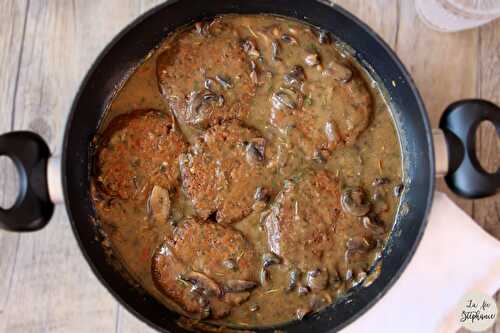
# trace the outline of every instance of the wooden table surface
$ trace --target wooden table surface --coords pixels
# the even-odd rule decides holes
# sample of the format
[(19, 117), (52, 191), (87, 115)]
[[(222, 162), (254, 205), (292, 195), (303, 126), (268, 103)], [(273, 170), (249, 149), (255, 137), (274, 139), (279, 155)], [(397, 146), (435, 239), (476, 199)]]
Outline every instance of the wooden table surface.
[[(49, 0), (0, 0), (0, 132), (23, 129), (35, 131), (45, 138), (54, 153), (60, 152), (64, 125), (74, 95), (83, 77), (96, 57), (111, 39), (128, 23), (145, 11), (163, 1), (157, 0)], [(51, 223), (40, 232), (20, 235), (0, 231), (0, 332), (143, 332), (151, 330), (124, 310), (99, 283), (83, 258), (73, 236), (64, 207), (57, 207)], [(428, 109), (433, 126), (437, 126), (441, 113), (450, 102), (462, 98), (481, 97), (500, 104), (500, 20), (477, 29), (451, 34), (438, 33), (428, 29), (418, 18), (412, 0), (342, 0), (336, 1), (369, 24), (395, 50), (415, 79)], [(500, 239), (500, 195), (488, 199), (468, 201), (451, 196), (456, 202), (490, 233)], [(500, 166), (500, 141), (491, 126), (481, 126), (477, 139), (480, 159), (491, 172)], [(15, 197), (16, 179), (11, 167), (0, 173), (0, 204), (12, 203)], [(496, 332), (500, 332), (500, 320), (496, 326)], [(5, 163), (0, 161), (1, 170), (5, 170)], [(439, 188), (446, 191), (441, 181)]]

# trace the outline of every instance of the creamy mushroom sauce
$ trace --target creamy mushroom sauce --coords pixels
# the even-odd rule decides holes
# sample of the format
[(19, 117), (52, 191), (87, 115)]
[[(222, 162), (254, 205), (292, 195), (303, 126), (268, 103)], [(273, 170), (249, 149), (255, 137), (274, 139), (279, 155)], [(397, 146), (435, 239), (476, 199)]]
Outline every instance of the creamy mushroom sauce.
[[(265, 220), (287, 182), (299, 183), (311, 173), (327, 170), (341, 185), (343, 196), (348, 192), (354, 200), (359, 187), (365, 194), (364, 204), (369, 206), (370, 213), (360, 212), (364, 207), (355, 207), (358, 216), (349, 218), (349, 224), (334, 232), (335, 245), (327, 250), (329, 258), (345, 258), (345, 262), (330, 262), (324, 267), (336, 267), (336, 272), (329, 271), (327, 280), (318, 288), (308, 286), (309, 273), (303, 272), (297, 277), (298, 285), (288, 291), (293, 269), (285, 258), (265, 265), (266, 277), (251, 292), (249, 299), (231, 309), (229, 315), (214, 321), (219, 324), (244, 328), (273, 325), (304, 317), (332, 303), (354, 285), (362, 282), (375, 266), (393, 225), (401, 191), (402, 168), (400, 147), (394, 123), (383, 95), (375, 82), (330, 35), (297, 21), (266, 15), (250, 16), (228, 15), (217, 19), (231, 27), (235, 40), (241, 43), (246, 40), (252, 40), (258, 53), (255, 60), (259, 73), (255, 90), (250, 100), (248, 115), (242, 120), (244, 125), (259, 131), (266, 140), (266, 165), (273, 171), (263, 180), (268, 198), (247, 216), (227, 226), (239, 230), (254, 248), (259, 258), (269, 254), (271, 250), (265, 225)], [(95, 177), (91, 190), (95, 205), (98, 224), (106, 236), (105, 244), (138, 284), (168, 307), (188, 316), (198, 317), (189, 313), (159, 290), (153, 281), (151, 270), (153, 255), (160, 245), (171, 237), (177, 225), (183, 222), (185, 217), (197, 215), (190, 200), (179, 186), (170, 200), (167, 217), (152, 217), (144, 200), (131, 200), (100, 191), (98, 185), (105, 181), (94, 172)], [(311, 154), (315, 147), (304, 143), (301, 138), (284, 135), (283, 131), (293, 131), (295, 126), (281, 127), (273, 123), (273, 115), (287, 100), (276, 100), (276, 94), (283, 85), (283, 77), (297, 65), (304, 70), (304, 85), (301, 89), (302, 108), (321, 122), (332, 107), (336, 107), (334, 98), (329, 95), (338, 93), (321, 84), (323, 71), (333, 68), (336, 75), (346, 75), (341, 71), (348, 68), (363, 81), (369, 93), (371, 114), (367, 128), (349, 143), (334, 145), (324, 154)], [(204, 28), (200, 22), (196, 27), (190, 26), (168, 37), (159, 48), (153, 51), (119, 89), (111, 103), (94, 142), (98, 151), (103, 142), (102, 135), (111, 121), (120, 115), (132, 113), (138, 110), (159, 110), (167, 119), (173, 119), (171, 108), (160, 91), (157, 75), (157, 59), (180, 34)], [(173, 126), (191, 146), (206, 129), (176, 121)], [(361, 248), (357, 261), (350, 265), (347, 251)], [(221, 67), (221, 74), (237, 88), (239, 82)], [(294, 204), (308, 205), (307, 198), (299, 199)], [(193, 89), (199, 89), (205, 82), (195, 82)], [(336, 64), (344, 65), (337, 71)], [(284, 105), (285, 112), (292, 112)]]

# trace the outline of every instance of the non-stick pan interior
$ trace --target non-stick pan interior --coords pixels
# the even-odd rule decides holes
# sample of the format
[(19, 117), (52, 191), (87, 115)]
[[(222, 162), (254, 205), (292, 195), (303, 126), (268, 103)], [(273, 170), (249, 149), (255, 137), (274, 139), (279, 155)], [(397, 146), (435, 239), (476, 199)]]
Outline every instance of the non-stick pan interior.
[(90, 265), (100, 280), (125, 307), (156, 328), (172, 332), (185, 332), (175, 323), (179, 316), (170, 312), (153, 298), (131, 286), (119, 273), (108, 264), (106, 254), (97, 239), (91, 220), (94, 214), (89, 196), (89, 146), (108, 103), (117, 87), (147, 54), (165, 38), (167, 34), (178, 27), (200, 19), (226, 13), (256, 14), (270, 13), (299, 19), (329, 31), (353, 48), (359, 61), (377, 78), (386, 91), (402, 144), (406, 187), (402, 200), (403, 209), (399, 214), (387, 247), (382, 258), (382, 270), (379, 277), (370, 286), (353, 290), (348, 296), (314, 316), (279, 328), (291, 332), (319, 332), (336, 331), (357, 317), (385, 293), (401, 273), (411, 257), (424, 229), (434, 187), (434, 165), (431, 133), (424, 107), (409, 75), (389, 48), (366, 26), (340, 7), (331, 7), (325, 4), (309, 0), (254, 0), (250, 1), (228, 0), (196, 1), (181, 0), (168, 2), (150, 11), (133, 23), (111, 42), (91, 68), (76, 97), (67, 123), (63, 151), (63, 180), (67, 209), (80, 246)]

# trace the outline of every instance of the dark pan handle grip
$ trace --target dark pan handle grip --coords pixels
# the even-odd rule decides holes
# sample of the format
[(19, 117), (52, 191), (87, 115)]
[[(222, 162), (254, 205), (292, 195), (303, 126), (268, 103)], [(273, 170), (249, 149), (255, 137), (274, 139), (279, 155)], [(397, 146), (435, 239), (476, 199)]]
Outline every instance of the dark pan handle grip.
[(50, 152), (48, 147), (44, 140), (38, 135), (32, 132), (22, 131), (17, 131), (0, 135), (0, 156), (6, 156), (12, 159), (17, 169), (19, 175), (20, 191), (14, 205), (9, 209), (4, 209), (0, 208), (0, 228), (13, 231), (32, 231), (41, 229), (47, 224), (53, 213), (54, 209), (54, 205), (50, 200), (48, 191), (46, 171), (48, 158), (50, 157)]
[(498, 135), (500, 135), (500, 108), (496, 105), (488, 101), (476, 99), (458, 101), (452, 104), (446, 109), (440, 121), (439, 127), (443, 130), (447, 142), (449, 161), (449, 168), (445, 179), (449, 187), (458, 195), (468, 198), (480, 198), (492, 195), (499, 192), (500, 188), (500, 168), (494, 173), (489, 173), (482, 168), (476, 154), (475, 135), (478, 127), (481, 122), (487, 120), (492, 122), (496, 129)]

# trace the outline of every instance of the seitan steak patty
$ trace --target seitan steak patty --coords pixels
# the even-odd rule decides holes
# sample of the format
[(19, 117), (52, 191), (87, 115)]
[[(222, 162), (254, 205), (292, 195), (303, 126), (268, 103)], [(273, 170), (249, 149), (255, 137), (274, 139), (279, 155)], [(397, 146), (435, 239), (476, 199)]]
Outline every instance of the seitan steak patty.
[(219, 125), (213, 126), (204, 133), (195, 146), (180, 159), (182, 181), (185, 192), (190, 199), (198, 215), (203, 219), (207, 219), (211, 214), (216, 213), (216, 221), (223, 223), (232, 223), (240, 220), (252, 212), (252, 206), (255, 202), (255, 192), (262, 187), (266, 180), (265, 176), (268, 172), (266, 165), (265, 139), (255, 130), (244, 127), (237, 121), (229, 121)]
[(205, 317), (220, 318), (228, 315), (232, 307), (245, 301), (249, 298), (251, 290), (257, 286), (257, 273), (259, 261), (252, 246), (241, 233), (227, 226), (208, 221), (201, 221), (193, 219), (186, 219), (176, 230), (172, 239), (168, 240), (159, 247), (154, 255), (152, 263), (152, 274), (155, 284), (159, 290), (179, 304), (189, 313), (197, 317)]
[(179, 182), (178, 157), (187, 149), (187, 145), (182, 135), (175, 129), (171, 116), (155, 110), (140, 110), (114, 118), (98, 143), (95, 165), (96, 169), (97, 183), (100, 189), (109, 195), (118, 197), (122, 199), (130, 199), (145, 200), (155, 185), (168, 189), (176, 186)]
[(237, 32), (228, 25), (217, 19), (209, 23), (201, 23), (194, 29), (184, 31), (175, 36), (157, 60), (157, 75), (161, 93), (167, 101), (180, 123), (202, 128), (230, 119), (244, 119), (248, 113), (250, 100), (255, 91), (255, 85), (250, 77), (251, 67), (246, 55), (240, 43)]

